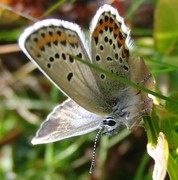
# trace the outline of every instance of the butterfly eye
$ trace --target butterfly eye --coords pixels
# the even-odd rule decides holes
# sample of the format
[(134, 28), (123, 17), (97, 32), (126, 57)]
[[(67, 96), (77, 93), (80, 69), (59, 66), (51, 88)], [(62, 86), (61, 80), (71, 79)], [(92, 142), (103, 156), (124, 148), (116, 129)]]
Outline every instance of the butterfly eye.
[[(111, 126), (115, 126), (116, 122), (115, 121), (110, 119), (111, 120), (103, 120), (103, 124), (106, 125)], [(110, 117), (109, 116), (109, 118), (110, 118)], [(107, 117), (107, 119), (108, 119), (108, 118)]]
[(111, 126), (115, 126), (116, 122), (113, 120), (109, 120), (108, 125)]

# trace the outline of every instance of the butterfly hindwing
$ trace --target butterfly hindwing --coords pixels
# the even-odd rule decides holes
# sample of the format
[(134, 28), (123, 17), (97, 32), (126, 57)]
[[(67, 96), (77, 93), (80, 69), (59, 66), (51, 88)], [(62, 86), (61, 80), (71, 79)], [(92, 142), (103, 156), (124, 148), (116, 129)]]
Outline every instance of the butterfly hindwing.
[(99, 125), (101, 120), (103, 117), (90, 112), (86, 110), (70, 99), (67, 99), (63, 104), (56, 107), (53, 111), (41, 125), (41, 127), (38, 131), (35, 138), (32, 140), (32, 144), (39, 144), (52, 142), (61, 140), (69, 137), (76, 136), (88, 133), (97, 129), (99, 129)]

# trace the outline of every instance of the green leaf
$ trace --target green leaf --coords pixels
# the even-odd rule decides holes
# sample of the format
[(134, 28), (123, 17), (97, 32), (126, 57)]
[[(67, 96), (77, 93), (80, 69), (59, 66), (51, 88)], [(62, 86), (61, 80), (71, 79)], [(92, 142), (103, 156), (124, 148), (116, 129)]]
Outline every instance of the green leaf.
[(177, 172), (178, 167), (178, 163), (176, 162), (176, 158), (173, 158), (172, 154), (170, 153), (169, 152), (168, 166), (167, 168), (169, 176), (171, 180), (177, 180), (178, 178), (178, 170)]
[[(177, 152), (178, 146), (178, 105), (168, 102), (166, 102), (166, 105), (164, 110), (157, 112), (159, 113), (160, 121), (160, 127), (166, 136), (169, 146), (169, 157), (167, 170), (169, 174), (170, 179), (178, 179), (178, 171), (175, 171), (175, 169), (178, 169), (178, 160), (177, 162), (178, 156), (178, 150)], [(176, 92), (169, 98), (178, 99), (178, 92)]]
[(178, 6), (178, 1), (176, 0), (160, 0), (157, 5), (155, 13), (154, 35), (155, 39), (155, 44), (158, 51), (163, 54), (166, 54), (170, 52), (175, 51), (175, 53), (177, 48), (178, 50), (178, 12), (177, 14)]
[(153, 106), (152, 112), (152, 116), (150, 118), (149, 116), (143, 117), (145, 127), (147, 135), (148, 141), (148, 143), (155, 145), (157, 144), (157, 141), (158, 135), (160, 131), (158, 118), (156, 112), (157, 111), (156, 107)]
[[(174, 149), (178, 147), (178, 105), (168, 102), (167, 101), (164, 112), (163, 110), (159, 112), (160, 118), (160, 126), (162, 130), (165, 134), (167, 138), (169, 145), (170, 148)], [(172, 99), (178, 99), (178, 92), (171, 96)]]

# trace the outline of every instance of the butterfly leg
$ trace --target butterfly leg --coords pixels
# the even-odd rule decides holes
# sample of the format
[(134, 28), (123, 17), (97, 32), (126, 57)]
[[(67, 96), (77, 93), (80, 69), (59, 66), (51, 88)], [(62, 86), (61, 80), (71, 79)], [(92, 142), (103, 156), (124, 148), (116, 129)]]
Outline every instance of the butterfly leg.
[(149, 80), (152, 76), (152, 74), (150, 72), (146, 77), (137, 83), (139, 85)]
[(138, 125), (138, 119), (139, 121), (141, 117), (142, 118), (145, 114), (146, 117), (146, 113), (147, 115), (149, 110), (151, 113), (152, 109), (153, 108), (145, 108), (140, 111), (136, 113), (135, 114), (135, 115), (131, 117), (127, 116), (126, 118), (126, 122), (125, 125), (126, 125), (128, 129), (132, 129), (137, 123)]
[[(135, 84), (140, 85), (149, 80), (152, 76), (152, 74), (150, 72), (145, 78)], [(122, 90), (123, 92), (128, 90), (133, 87), (130, 86)], [(142, 90), (138, 90), (138, 94), (137, 92), (138, 95), (141, 91)]]

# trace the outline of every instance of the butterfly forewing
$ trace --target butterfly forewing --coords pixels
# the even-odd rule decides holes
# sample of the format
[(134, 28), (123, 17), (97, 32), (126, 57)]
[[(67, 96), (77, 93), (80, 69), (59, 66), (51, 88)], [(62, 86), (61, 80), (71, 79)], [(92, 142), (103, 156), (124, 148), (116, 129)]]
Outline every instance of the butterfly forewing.
[(106, 109), (110, 108), (105, 101), (101, 99), (101, 96), (92, 71), (88, 66), (77, 61), (71, 56), (76, 56), (89, 62), (90, 62), (90, 59), (86, 44), (81, 31), (78, 25), (60, 20), (49, 19), (51, 20), (44, 20), (35, 24), (27, 29), (20, 38), (19, 43), (21, 47), (26, 54), (41, 70), (44, 74), (54, 82), (57, 87), (83, 107), (92, 112), (105, 113)]
[[(114, 74), (125, 78), (130, 80), (130, 69), (128, 64), (130, 47), (131, 42), (130, 39), (130, 32), (128, 28), (124, 25), (123, 18), (119, 16), (117, 10), (107, 5), (103, 5), (99, 10), (95, 16), (92, 22), (91, 31), (92, 32), (91, 37), (91, 41), (92, 61), (99, 66), (104, 69)], [(114, 80), (99, 72), (96, 72), (97, 83), (100, 89), (104, 94), (108, 94), (108, 101), (115, 101), (118, 96), (120, 91), (126, 87), (126, 86), (118, 81)]]

